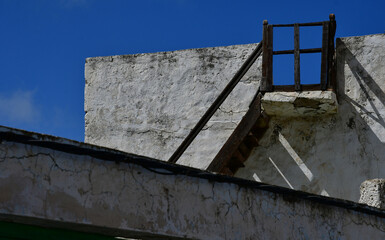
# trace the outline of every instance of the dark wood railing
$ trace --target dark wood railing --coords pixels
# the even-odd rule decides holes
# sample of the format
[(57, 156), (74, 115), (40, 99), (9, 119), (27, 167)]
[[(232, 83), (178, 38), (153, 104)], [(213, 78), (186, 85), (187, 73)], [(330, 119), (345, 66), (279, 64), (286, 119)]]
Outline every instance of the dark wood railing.
[[(269, 25), (266, 19), (263, 24), (263, 39), (237, 72), (231, 80), (198, 122), (188, 135), (169, 159), (167, 162), (176, 163), (180, 157), (207, 123), (235, 87), (261, 54), (263, 51), (262, 68), (262, 79), (260, 89), (261, 93), (272, 91), (281, 91), (322, 90), (332, 89), (335, 90), (334, 57), (334, 38), (336, 27), (334, 14), (330, 14), (330, 21), (309, 23), (279, 24)], [(260, 95), (258, 91), (253, 101), (254, 105), (250, 106), (249, 111), (243, 119), (235, 132), (226, 143), (224, 148), (231, 146), (231, 150), (223, 150), (216, 156), (215, 161), (208, 167), (211, 169), (223, 168), (222, 157), (222, 151), (228, 159), (229, 152), (234, 152), (236, 148), (233, 139), (237, 139), (237, 142), (245, 138), (244, 132), (241, 128), (246, 125), (248, 130), (253, 127), (253, 122), (261, 115), (260, 106), (254, 106), (256, 104), (260, 105)], [(273, 74), (272, 70), (273, 62), (273, 55), (278, 55), (281, 54), (294, 54), (295, 76), (295, 84), (281, 86), (273, 85)], [(305, 85), (300, 83), (300, 54), (309, 53), (315, 53), (321, 51), (321, 79), (320, 84), (309, 84)], [(304, 49), (299, 49), (299, 27), (306, 26), (323, 26), (323, 31), (322, 48)], [(294, 27), (294, 50), (273, 51), (273, 27)], [(242, 132), (241, 136), (238, 132)], [(255, 117), (248, 117), (249, 115)]]
[[(334, 53), (334, 38), (336, 29), (335, 14), (329, 14), (329, 21), (308, 23), (280, 24), (268, 24), (267, 20), (264, 21), (263, 26), (263, 46), (262, 73), (261, 92), (282, 91), (324, 90), (336, 90), (335, 68)], [(294, 54), (294, 85), (273, 85), (273, 55), (280, 55), (283, 54)], [(320, 84), (301, 84), (300, 73), (300, 54), (313, 53), (317, 53), (321, 52), (321, 69)], [(310, 27), (313, 26), (322, 26), (322, 48), (300, 49), (299, 38), (299, 27)], [(294, 50), (273, 51), (273, 27), (294, 27)]]

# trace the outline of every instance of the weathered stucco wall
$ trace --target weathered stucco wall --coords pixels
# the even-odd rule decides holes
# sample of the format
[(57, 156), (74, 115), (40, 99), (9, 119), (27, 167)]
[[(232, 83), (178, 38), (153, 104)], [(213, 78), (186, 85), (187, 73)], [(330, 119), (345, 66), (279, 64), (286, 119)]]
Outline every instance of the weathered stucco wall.
[(270, 126), (259, 146), (255, 148), (248, 161), (245, 163), (246, 167), (238, 171), (236, 176), (249, 179), (253, 179), (272, 184), (330, 196), (355, 201), (359, 201), (360, 184), (367, 179), (380, 178), (385, 178), (385, 67), (385, 34), (356, 37), (350, 37), (337, 39), (337, 79), (339, 86), (338, 105), (338, 113), (334, 115), (313, 117), (286, 118), (271, 117)]
[[(376, 239), (385, 239), (385, 223), (384, 212), (355, 203), (302, 193), (272, 186), (260, 184), (256, 182), (220, 176), (198, 170), (166, 163), (151, 159), (127, 154), (118, 153), (111, 150), (50, 137), (9, 129), (1, 127), (0, 135), (0, 217), (10, 214), (18, 221), (34, 216), (34, 224), (45, 223), (40, 219), (57, 221), (56, 227), (71, 223), (80, 223), (76, 229), (91, 232), (98, 227), (109, 228), (109, 233), (119, 236), (148, 239), (149, 236), (158, 236), (154, 239), (177, 237), (196, 239)], [(106, 230), (98, 233), (107, 234)]]
[[(164, 160), (168, 159), (230, 80), (256, 46), (255, 44), (224, 47), (185, 50), (179, 51), (92, 58), (87, 59), (85, 69), (86, 84), (85, 89), (85, 142), (95, 144)], [(234, 129), (245, 112), (259, 85), (260, 75), (260, 58), (254, 65), (229, 97), (177, 163), (205, 169)]]
[[(310, 117), (271, 117), (270, 127), (246, 163), (246, 167), (237, 172), (236, 177), (252, 179), (272, 184), (354, 201), (358, 201), (360, 184), (367, 179), (385, 178), (385, 67), (385, 34), (343, 38), (337, 40), (337, 75), (339, 86), (338, 103), (338, 113), (334, 115)], [(87, 59), (86, 68), (86, 92), (85, 96), (86, 124), (86, 142), (165, 160), (171, 155), (238, 69), (255, 45), (235, 46), (177, 51), (173, 52), (94, 58)], [(247, 109), (249, 103), (258, 86), (260, 78), (260, 60), (255, 65), (194, 142), (178, 163), (204, 169), (214, 157)]]

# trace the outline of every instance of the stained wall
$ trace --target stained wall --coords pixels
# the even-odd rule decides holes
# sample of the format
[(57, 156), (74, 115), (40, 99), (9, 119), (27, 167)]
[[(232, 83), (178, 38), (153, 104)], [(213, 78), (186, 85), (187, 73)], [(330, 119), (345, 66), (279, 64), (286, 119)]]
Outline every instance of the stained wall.
[(385, 34), (341, 38), (336, 41), (337, 60), (338, 102), (338, 113), (333, 115), (321, 115), (313, 117), (302, 117), (292, 118), (275, 116), (271, 118), (270, 125), (260, 144), (253, 152), (243, 168), (236, 173), (237, 177), (252, 179), (272, 184), (354, 201), (358, 201), (360, 185), (366, 179), (385, 178), (385, 67)]
[(15, 221), (20, 223), (44, 225), (47, 221), (51, 221), (51, 227), (66, 227), (73, 230), (99, 233), (119, 237), (132, 237), (136, 239), (299, 239), (385, 239), (385, 222), (384, 213), (379, 210), (355, 203), (307, 194), (273, 186), (221, 176), (195, 169), (166, 163), (153, 159), (119, 152), (104, 148), (22, 131), (0, 127), (0, 220)]
[[(269, 129), (242, 168), (236, 173), (236, 177), (243, 178), (354, 201), (358, 201), (360, 184), (367, 179), (385, 178), (385, 67), (385, 34), (341, 38), (336, 41), (337, 53), (338, 113), (311, 117), (286, 117), (272, 116)], [(92, 58), (87, 59), (85, 99), (86, 142), (165, 160), (173, 153), (253, 49), (256, 45), (239, 45), (224, 47), (186, 50), (171, 52)], [(260, 82), (260, 58), (255, 65), (244, 78), (234, 92), (182, 157), (178, 163), (198, 168), (205, 169), (234, 129), (245, 112)]]
[[(221, 92), (256, 46), (256, 44), (222, 47), (182, 50), (180, 51), (88, 58), (85, 67), (85, 142), (160, 159), (167, 160), (173, 153)], [(246, 111), (259, 86), (261, 57), (254, 65), (237, 86), (178, 162), (180, 164), (205, 169), (235, 128), (237, 124)]]

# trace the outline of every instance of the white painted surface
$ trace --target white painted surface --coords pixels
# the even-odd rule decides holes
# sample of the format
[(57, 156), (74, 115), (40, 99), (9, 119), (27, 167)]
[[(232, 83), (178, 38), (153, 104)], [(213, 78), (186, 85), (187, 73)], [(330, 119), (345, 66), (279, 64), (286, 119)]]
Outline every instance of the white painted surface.
[[(160, 159), (167, 160), (172, 154), (231, 79), (257, 44), (222, 47), (184, 50), (179, 51), (91, 58), (87, 59), (85, 70), (86, 85), (85, 90), (85, 142)], [(254, 65), (241, 81), (182, 157), (178, 163), (199, 168), (205, 169), (232, 132), (246, 111), (251, 100), (255, 94), (259, 85), (261, 57)]]
[[(260, 142), (260, 146), (256, 147), (250, 157), (245, 163), (246, 167), (241, 169), (236, 173), (237, 177), (252, 179), (255, 173), (262, 182), (311, 192), (354, 201), (359, 201), (360, 191), (360, 184), (367, 179), (380, 178), (385, 178), (385, 67), (385, 34), (342, 38), (337, 40), (337, 79), (339, 86), (338, 105), (338, 111), (337, 115), (309, 117), (303, 116), (294, 118), (272, 117), (270, 123), (270, 127)], [(274, 162), (277, 168), (270, 162), (271, 158)]]
[[(133, 231), (137, 233), (158, 234), (165, 236), (198, 239), (370, 239), (385, 239), (385, 218), (360, 212), (300, 198), (296, 195), (276, 193), (256, 188), (250, 185), (239, 185), (234, 183), (205, 179), (202, 175), (190, 176), (183, 173), (170, 171), (167, 167), (161, 168), (134, 164), (127, 155), (127, 163), (102, 160), (85, 155), (79, 155), (3, 140), (0, 145), (0, 214), (9, 214), (33, 217), (70, 223), (82, 223), (85, 229), (90, 225)], [(92, 146), (81, 145), (85, 151)], [(0, 128), (0, 132), (10, 132), (5, 128)]]
[[(358, 201), (360, 184), (367, 179), (385, 178), (385, 67), (385, 34), (357, 37), (350, 37), (337, 40), (338, 79), (339, 87), (337, 114), (312, 116), (302, 113), (294, 117), (271, 117), (270, 127), (246, 163), (246, 167), (236, 173), (237, 177), (249, 179), (334, 197)], [(255, 45), (241, 45), (225, 47), (187, 50), (164, 53), (159, 53), (93, 58), (88, 59), (86, 65), (86, 90), (85, 94), (86, 126), (86, 142), (165, 160), (171, 155), (238, 69)], [(249, 103), (259, 83), (260, 75), (259, 60), (233, 94), (205, 128), (178, 163), (204, 169), (214, 157), (246, 111)], [(332, 95), (323, 99), (335, 99)]]

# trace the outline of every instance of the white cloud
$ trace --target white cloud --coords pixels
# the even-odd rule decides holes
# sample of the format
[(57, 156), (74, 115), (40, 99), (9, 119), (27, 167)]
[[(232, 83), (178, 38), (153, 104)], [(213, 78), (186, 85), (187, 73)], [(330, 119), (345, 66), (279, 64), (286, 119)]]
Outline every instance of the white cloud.
[(32, 91), (20, 91), (20, 90), (13, 93), (9, 96), (4, 96), (0, 95), (0, 114), (1, 122), (6, 122), (29, 123), (33, 123), (39, 120), (40, 116), (40, 112), (38, 107), (35, 103), (33, 98), (34, 94)]

